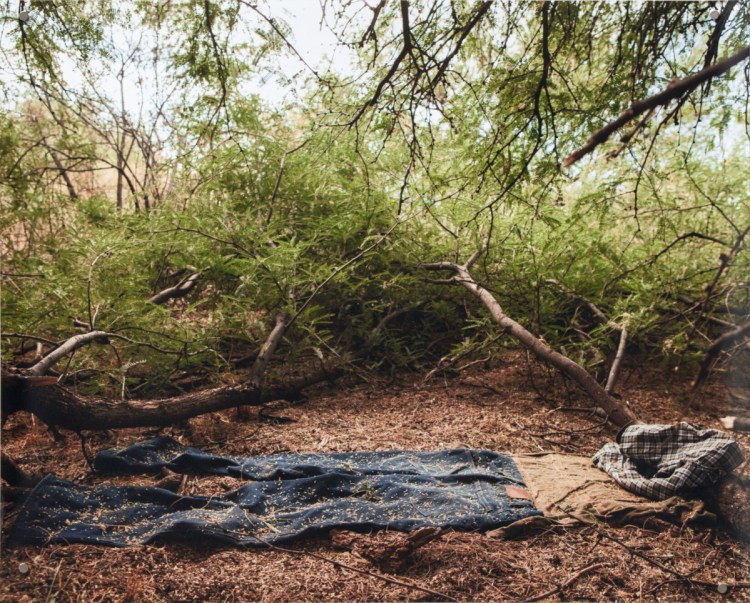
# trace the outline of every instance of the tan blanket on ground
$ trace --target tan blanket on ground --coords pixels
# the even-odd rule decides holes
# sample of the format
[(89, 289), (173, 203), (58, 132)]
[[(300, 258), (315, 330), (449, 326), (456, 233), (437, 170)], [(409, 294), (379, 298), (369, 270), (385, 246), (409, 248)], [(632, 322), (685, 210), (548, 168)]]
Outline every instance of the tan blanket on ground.
[(631, 493), (618, 486), (607, 474), (593, 466), (590, 458), (576, 455), (551, 453), (540, 455), (519, 455), (514, 458), (536, 507), (544, 512), (544, 518), (528, 518), (494, 531), (495, 536), (503, 538), (516, 537), (536, 525), (573, 525), (582, 521), (601, 521), (615, 525), (636, 525), (660, 530), (666, 525), (689, 525), (693, 527), (706, 527), (716, 524), (716, 516), (705, 509), (704, 501), (698, 500), (687, 500), (676, 496), (660, 501), (654, 501)]

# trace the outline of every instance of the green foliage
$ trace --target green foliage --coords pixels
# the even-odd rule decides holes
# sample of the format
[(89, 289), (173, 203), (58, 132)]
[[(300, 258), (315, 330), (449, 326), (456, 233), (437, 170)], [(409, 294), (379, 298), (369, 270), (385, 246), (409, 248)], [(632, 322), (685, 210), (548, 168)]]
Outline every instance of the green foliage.
[[(412, 3), (412, 43), (419, 48), (393, 68), (403, 37), (400, 5), (388, 2), (370, 37), (353, 39), (360, 52), (363, 78), (317, 73), (298, 104), (275, 110), (251, 94), (253, 78), (270, 74), (293, 34), (281, 20), (263, 19), (265, 6), (214, 0), (155, 4), (141, 1), (123, 9), (103, 0), (96, 3), (35, 3), (33, 21), (12, 33), (13, 53), (25, 70), (16, 85), (25, 95), (0, 112), (0, 192), (3, 272), (2, 309), (5, 361), (31, 364), (34, 351), (22, 334), (59, 342), (87, 327), (111, 332), (109, 344), (85, 347), (56, 368), (92, 391), (103, 386), (132, 397), (175, 389), (174, 380), (186, 371), (206, 372), (215, 379), (258, 350), (280, 313), (292, 318), (273, 369), (292, 363), (308, 364), (334, 357), (368, 368), (431, 368), (440, 358), (490, 353), (506, 343), (479, 305), (460, 288), (431, 282), (421, 263), (446, 260), (463, 262), (478, 248), (483, 252), (471, 272), (496, 296), (508, 314), (583, 364), (600, 367), (617, 346), (616, 331), (591, 308), (593, 304), (612, 322), (628, 328), (632, 350), (679, 362), (696, 359), (718, 333), (716, 317), (735, 323), (748, 318), (749, 156), (740, 128), (743, 88), (732, 78), (717, 80), (675, 108), (662, 108), (624, 145), (611, 139), (612, 162), (597, 154), (563, 174), (560, 159), (628, 105), (703, 65), (714, 29), (702, 4), (506, 3), (493, 9), (464, 40), (461, 27), (477, 13), (474, 3)], [(174, 91), (137, 115), (98, 89), (113, 64), (123, 73), (131, 63), (142, 73), (153, 66), (160, 88)], [(197, 272), (198, 284), (187, 296), (156, 306), (148, 298)], [(733, 9), (721, 48), (738, 46), (750, 13), (744, 4)], [(64, 82), (61, 61), (75, 64), (85, 82)], [(459, 38), (463, 40), (442, 76), (432, 59), (443, 59)], [(349, 4), (332, 7), (334, 24), (347, 20)], [(141, 43), (118, 47), (132, 30), (144, 36)]]

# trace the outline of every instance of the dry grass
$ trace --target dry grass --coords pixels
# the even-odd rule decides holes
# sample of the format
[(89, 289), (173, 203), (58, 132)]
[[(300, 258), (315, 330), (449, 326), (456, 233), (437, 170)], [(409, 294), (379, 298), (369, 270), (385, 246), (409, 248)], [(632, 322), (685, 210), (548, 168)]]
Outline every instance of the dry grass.
[[(730, 587), (734, 582), (750, 582), (750, 549), (722, 532), (697, 532), (675, 526), (661, 533), (634, 528), (582, 526), (505, 542), (479, 534), (447, 532), (409, 554), (395, 571), (379, 563), (371, 551), (386, 550), (405, 536), (392, 532), (352, 536), (345, 549), (328, 539), (303, 543), (291, 549), (260, 551), (170, 544), (123, 549), (78, 545), (66, 546), (3, 548), (0, 569), (0, 601), (268, 601), (433, 600), (441, 598), (464, 600), (529, 600), (544, 594), (543, 600), (685, 600), (750, 601), (750, 588)], [(584, 413), (563, 410), (572, 403), (564, 383), (536, 365), (532, 381), (524, 354), (509, 354), (498, 366), (451, 378), (435, 377), (426, 384), (412, 375), (393, 383), (377, 381), (313, 390), (306, 405), (277, 407), (273, 413), (295, 421), (284, 425), (260, 419), (256, 414), (238, 422), (232, 410), (191, 420), (189, 428), (164, 430), (184, 443), (222, 453), (249, 455), (283, 452), (445, 448), (463, 446), (513, 453), (552, 450), (591, 454), (615, 434)], [(685, 382), (652, 369), (638, 369), (625, 374), (623, 393), (645, 421), (668, 422), (681, 418), (714, 428), (728, 405), (720, 382), (702, 392), (699, 410), (689, 408)], [(4, 449), (30, 471), (51, 470), (64, 477), (92, 484), (107, 482), (151, 485), (156, 478), (136, 476), (113, 480), (89, 474), (77, 437), (69, 434), (59, 443), (27, 415), (10, 418), (3, 433)], [(129, 444), (151, 434), (145, 429), (92, 434), (86, 443), (92, 450)], [(186, 493), (209, 493), (232, 488), (232, 479), (190, 477), (183, 486)], [(717, 583), (730, 583), (728, 594), (719, 594)], [(18, 570), (22, 561), (31, 568), (27, 575)], [(14, 511), (10, 508), (4, 523), (11, 523)], [(746, 452), (750, 449), (746, 436), (741, 443)]]

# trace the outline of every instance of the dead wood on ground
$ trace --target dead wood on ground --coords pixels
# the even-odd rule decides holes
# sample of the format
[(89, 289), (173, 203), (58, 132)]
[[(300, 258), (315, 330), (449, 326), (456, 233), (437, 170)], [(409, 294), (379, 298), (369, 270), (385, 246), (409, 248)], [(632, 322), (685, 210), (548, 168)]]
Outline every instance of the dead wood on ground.
[(189, 293), (195, 286), (200, 275), (200, 273), (193, 273), (188, 276), (175, 285), (167, 288), (153, 295), (148, 301), (153, 304), (160, 305), (165, 303), (169, 300), (183, 297)]
[(450, 262), (429, 263), (424, 265), (425, 269), (435, 271), (452, 271), (454, 276), (439, 282), (460, 284), (481, 301), (487, 308), (496, 323), (544, 362), (554, 367), (577, 383), (607, 414), (610, 421), (619, 426), (623, 426), (637, 421), (636, 416), (626, 403), (613, 397), (580, 365), (556, 351), (521, 325), (506, 315), (501, 306), (490, 292), (474, 280), (468, 271), (480, 256), (478, 251), (463, 265)]
[[(19, 387), (8, 396), (3, 395), (4, 417), (20, 410), (31, 412), (46, 424), (75, 431), (157, 426), (169, 425), (204, 414), (241, 406), (259, 406), (275, 400), (298, 400), (303, 397), (302, 390), (314, 384), (335, 378), (341, 372), (333, 370), (320, 372), (283, 384), (262, 388), (251, 385), (227, 386), (187, 393), (179, 396), (150, 400), (118, 400), (108, 398), (83, 396), (59, 385), (42, 384)], [(3, 374), (3, 383), (7, 378)]]

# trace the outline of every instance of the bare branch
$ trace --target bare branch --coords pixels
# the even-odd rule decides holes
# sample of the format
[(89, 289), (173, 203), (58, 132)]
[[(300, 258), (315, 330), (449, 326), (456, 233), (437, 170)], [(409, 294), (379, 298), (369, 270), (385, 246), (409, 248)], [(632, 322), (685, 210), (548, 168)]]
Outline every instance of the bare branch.
[(750, 337), (750, 321), (735, 328), (714, 341), (707, 349), (698, 374), (693, 385), (693, 390), (697, 389), (705, 380), (708, 376), (717, 358), (722, 352), (727, 351), (730, 347), (746, 338)]
[(278, 24), (275, 19), (266, 15), (260, 11), (255, 3), (252, 3), (245, 0), (238, 0), (243, 4), (252, 10), (268, 23), (274, 31), (281, 39), (285, 44), (297, 57), (303, 64), (316, 78), (321, 83), (328, 83), (321, 76), (304, 58), (297, 50), (280, 29)]
[(628, 330), (624, 327), (619, 327), (620, 337), (617, 351), (613, 362), (611, 366), (607, 381), (604, 389), (609, 395), (613, 392), (617, 382), (622, 362), (624, 358), (628, 335)]
[(541, 360), (552, 366), (576, 382), (608, 415), (608, 419), (617, 425), (625, 425), (636, 421), (636, 417), (627, 404), (616, 399), (606, 392), (585, 369), (570, 359), (549, 347), (544, 341), (534, 335), (524, 327), (506, 315), (502, 308), (493, 295), (485, 288), (474, 280), (466, 267), (447, 262), (422, 265), (426, 270), (451, 270), (456, 273), (456, 281), (481, 301), (489, 311), (495, 323), (537, 356)]
[(260, 350), (253, 365), (251, 375), (251, 385), (256, 388), (260, 389), (262, 385), (268, 363), (273, 355), (276, 348), (287, 330), (289, 317), (286, 313), (281, 313), (276, 317), (276, 321), (274, 326)]
[(52, 346), (59, 346), (60, 342), (37, 336), (19, 333), (0, 333), (0, 338), (18, 338), (24, 340), (30, 340), (48, 344)]
[(608, 139), (610, 135), (632, 120), (647, 111), (656, 107), (665, 105), (672, 101), (690, 93), (698, 87), (715, 77), (722, 75), (736, 65), (750, 57), (750, 46), (746, 46), (738, 52), (690, 76), (672, 83), (666, 89), (659, 93), (640, 101), (636, 101), (617, 118), (592, 134), (583, 147), (566, 157), (563, 163), (563, 167), (568, 167), (582, 158)]
[(148, 302), (153, 304), (160, 305), (171, 299), (180, 298), (188, 294), (195, 286), (200, 275), (200, 273), (193, 273), (182, 280), (176, 285), (165, 289), (156, 294), (149, 299)]
[(110, 334), (102, 331), (91, 331), (86, 333), (76, 335), (68, 339), (30, 368), (28, 372), (34, 376), (43, 376), (61, 359), (78, 348), (93, 342), (104, 344), (109, 343), (109, 338)]
[(454, 48), (442, 62), (437, 73), (432, 79), (431, 86), (433, 88), (442, 80), (448, 67), (460, 50), (467, 37), (489, 10), (493, 3), (491, 0), (486, 0), (481, 3), (478, 9), (462, 29), (460, 36)]
[(377, 46), (376, 24), (380, 14), (386, 3), (386, 0), (380, 0), (377, 6), (371, 9), (373, 13), (372, 19), (364, 33), (359, 43), (360, 48), (364, 45), (367, 40), (373, 40)]
[[(709, 38), (707, 45), (706, 55), (704, 63), (704, 68), (709, 67), (718, 55), (719, 43), (729, 17), (737, 4), (737, 0), (729, 0), (724, 7), (719, 17), (716, 21), (715, 27)], [(710, 86), (710, 81), (707, 83), (705, 91), (708, 93)]]

